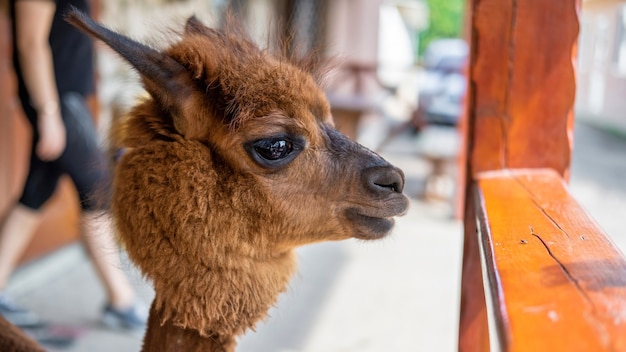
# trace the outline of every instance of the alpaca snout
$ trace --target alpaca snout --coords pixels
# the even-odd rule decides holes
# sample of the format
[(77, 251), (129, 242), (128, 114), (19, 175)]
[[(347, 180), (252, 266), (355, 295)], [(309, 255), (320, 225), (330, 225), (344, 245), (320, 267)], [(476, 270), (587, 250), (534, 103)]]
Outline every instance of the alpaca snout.
[(394, 194), (402, 193), (404, 188), (405, 180), (404, 172), (398, 168), (391, 165), (384, 166), (371, 167), (365, 170), (362, 175), (364, 184), (369, 191), (378, 196), (385, 197)]

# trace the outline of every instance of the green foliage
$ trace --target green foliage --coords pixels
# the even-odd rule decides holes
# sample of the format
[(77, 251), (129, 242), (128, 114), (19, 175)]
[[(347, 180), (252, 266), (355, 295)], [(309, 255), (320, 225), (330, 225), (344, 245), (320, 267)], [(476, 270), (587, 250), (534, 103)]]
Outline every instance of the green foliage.
[(442, 38), (449, 38), (460, 37), (463, 25), (463, 12), (465, 4), (465, 0), (426, 0), (429, 7), (430, 20), (429, 28), (419, 34), (419, 44), (418, 53), (421, 57), (426, 47), (432, 40)]

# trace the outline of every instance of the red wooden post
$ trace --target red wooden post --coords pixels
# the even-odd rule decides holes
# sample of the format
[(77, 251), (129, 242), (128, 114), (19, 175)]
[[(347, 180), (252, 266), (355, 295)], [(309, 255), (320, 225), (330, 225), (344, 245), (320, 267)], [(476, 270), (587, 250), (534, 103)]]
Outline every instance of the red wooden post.
[(466, 135), (465, 236), (459, 340), (459, 351), (489, 351), (488, 334), (478, 241), (476, 235), (475, 210), (471, 192), (476, 174), (486, 171), (513, 168), (551, 168), (567, 180), (569, 173), (572, 143), (573, 112), (575, 88), (574, 58), (579, 27), (579, 0), (548, 1), (540, 0), (471, 0), (468, 29), (471, 47)]

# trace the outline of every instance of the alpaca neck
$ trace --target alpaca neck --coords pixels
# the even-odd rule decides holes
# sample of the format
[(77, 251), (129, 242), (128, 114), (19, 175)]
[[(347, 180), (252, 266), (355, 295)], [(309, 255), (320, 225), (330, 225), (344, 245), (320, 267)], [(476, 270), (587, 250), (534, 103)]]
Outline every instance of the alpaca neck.
[(163, 311), (157, 308), (153, 301), (150, 311), (147, 329), (145, 334), (142, 351), (145, 352), (160, 351), (167, 352), (184, 351), (193, 352), (231, 352), (235, 351), (236, 342), (234, 336), (224, 336), (214, 335), (207, 337), (203, 337), (195, 330), (182, 328), (174, 325), (170, 319), (163, 320)]
[[(265, 317), (271, 306), (275, 304), (280, 293), (284, 291), (295, 269), (295, 263), (293, 250), (271, 258), (246, 262), (242, 257), (240, 262), (246, 264), (232, 268), (218, 265), (204, 267), (198, 266), (188, 270), (181, 270), (184, 266), (184, 261), (178, 261), (177, 272), (171, 272), (166, 276), (160, 276), (154, 280), (156, 296), (151, 308), (147, 332), (144, 341), (144, 351), (235, 351), (235, 337), (254, 327), (257, 322)], [(194, 273), (186, 276), (180, 272)]]

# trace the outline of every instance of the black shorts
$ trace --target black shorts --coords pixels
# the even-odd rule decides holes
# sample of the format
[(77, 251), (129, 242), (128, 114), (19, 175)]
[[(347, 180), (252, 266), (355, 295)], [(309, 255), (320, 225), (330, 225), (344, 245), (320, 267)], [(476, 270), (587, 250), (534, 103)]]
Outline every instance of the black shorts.
[(54, 194), (60, 175), (67, 174), (71, 178), (79, 194), (81, 207), (84, 210), (91, 210), (104, 209), (108, 206), (110, 194), (110, 172), (105, 154), (99, 146), (98, 138), (92, 118), (83, 96), (77, 93), (66, 93), (61, 96), (61, 112), (66, 131), (66, 146), (64, 152), (57, 160), (49, 162), (40, 160), (35, 152), (35, 147), (39, 138), (36, 125), (37, 114), (33, 107), (28, 104), (22, 104), (25, 112), (33, 128), (33, 141), (30, 160), (30, 166), (23, 192), (19, 200), (22, 205), (32, 209), (38, 209)]

